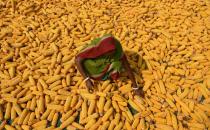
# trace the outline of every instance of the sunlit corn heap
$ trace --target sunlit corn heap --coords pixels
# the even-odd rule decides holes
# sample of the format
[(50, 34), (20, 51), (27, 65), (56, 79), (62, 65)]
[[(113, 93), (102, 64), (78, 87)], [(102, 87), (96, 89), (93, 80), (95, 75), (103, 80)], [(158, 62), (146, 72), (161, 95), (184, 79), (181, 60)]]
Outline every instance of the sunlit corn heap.
[[(210, 10), (210, 0), (52, 0), (0, 0), (0, 95), (0, 129), (13, 130), (59, 130), (63, 129), (72, 130), (80, 129), (85, 130), (184, 130), (210, 130)], [(134, 72), (136, 80), (146, 93), (144, 98), (133, 95), (131, 82), (124, 73), (121, 78), (116, 82), (112, 82), (108, 80), (103, 82), (95, 82), (94, 93), (89, 93), (86, 88), (82, 78), (75, 66), (74, 57), (85, 44), (90, 42), (92, 39), (107, 33), (113, 34), (122, 44), (131, 66)]]

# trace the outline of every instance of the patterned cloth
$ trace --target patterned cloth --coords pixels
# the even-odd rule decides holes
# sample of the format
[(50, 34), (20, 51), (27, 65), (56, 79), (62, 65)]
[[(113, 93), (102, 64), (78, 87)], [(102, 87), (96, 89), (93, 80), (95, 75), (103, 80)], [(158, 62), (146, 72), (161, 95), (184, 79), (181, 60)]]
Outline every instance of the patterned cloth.
[(97, 38), (91, 41), (91, 43), (84, 47), (80, 53), (77, 56), (85, 60), (82, 62), (83, 68), (84, 66), (85, 71), (88, 75), (90, 77), (94, 79), (101, 80), (105, 80), (109, 78), (110, 77), (115, 80), (116, 79), (119, 77), (119, 74), (122, 70), (122, 63), (123, 51), (120, 42), (111, 35), (104, 35), (103, 37)]

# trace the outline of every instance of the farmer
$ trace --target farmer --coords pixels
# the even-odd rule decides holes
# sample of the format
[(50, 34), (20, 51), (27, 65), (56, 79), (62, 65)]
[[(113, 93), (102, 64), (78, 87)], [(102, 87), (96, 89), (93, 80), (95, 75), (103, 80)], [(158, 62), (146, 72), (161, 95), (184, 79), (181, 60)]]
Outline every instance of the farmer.
[(104, 35), (103, 37), (97, 38), (91, 41), (91, 43), (85, 46), (83, 50), (77, 55), (75, 59), (77, 67), (79, 71), (85, 80), (86, 84), (87, 87), (89, 91), (92, 91), (93, 85), (92, 81), (89, 79), (102, 80), (106, 80), (109, 78), (115, 80), (119, 77), (119, 73), (123, 71), (121, 70), (126, 70), (130, 79), (132, 82), (133, 89), (135, 94), (142, 96), (143, 96), (143, 90), (137, 86), (133, 73), (130, 67), (127, 59), (125, 53), (124, 55), (122, 47), (120, 43), (120, 42), (111, 35)]

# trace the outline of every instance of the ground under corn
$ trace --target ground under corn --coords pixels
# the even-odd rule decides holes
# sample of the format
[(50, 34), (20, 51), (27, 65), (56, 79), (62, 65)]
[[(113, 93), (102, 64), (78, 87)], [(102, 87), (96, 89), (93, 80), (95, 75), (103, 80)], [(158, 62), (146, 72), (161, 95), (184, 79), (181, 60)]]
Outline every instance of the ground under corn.
[[(0, 79), (1, 83), (0, 88), (0, 129), (15, 130), (27, 130), (34, 129), (45, 130), (65, 129), (72, 130), (78, 129), (103, 130), (122, 130), (126, 129), (131, 130), (179, 130), (210, 130), (210, 13), (210, 0), (204, 0), (89, 0), (56, 0), (52, 1), (48, 0), (44, 1), (38, 0), (0, 0)], [(132, 94), (131, 81), (124, 75), (117, 81), (113, 83), (109, 81), (95, 83), (95, 90), (93, 94), (88, 93), (86, 89), (81, 76), (75, 67), (74, 57), (81, 48), (92, 39), (107, 33), (113, 34), (116, 38), (120, 40), (134, 72), (138, 84), (142, 87), (145, 92), (145, 98), (141, 98)]]

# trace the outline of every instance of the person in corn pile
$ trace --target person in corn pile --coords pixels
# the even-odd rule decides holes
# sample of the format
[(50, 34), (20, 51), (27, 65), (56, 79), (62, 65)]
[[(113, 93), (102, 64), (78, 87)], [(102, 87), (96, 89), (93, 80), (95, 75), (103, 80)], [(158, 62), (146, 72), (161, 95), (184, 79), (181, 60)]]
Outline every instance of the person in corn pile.
[(124, 53), (121, 45), (119, 41), (111, 35), (107, 34), (99, 38), (95, 38), (95, 39), (91, 41), (91, 43), (87, 45), (77, 54), (75, 59), (76, 65), (79, 71), (85, 80), (86, 84), (87, 87), (90, 92), (93, 90), (93, 83), (90, 79), (99, 80), (105, 80), (110, 79), (115, 80), (119, 77), (120, 71), (121, 73), (124, 69), (126, 71), (129, 77), (132, 82), (133, 89), (135, 94), (142, 96), (143, 96), (143, 89), (138, 87), (134, 77), (134, 75), (130, 67), (127, 59), (125, 54)]

